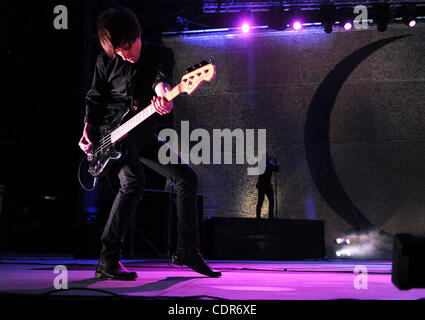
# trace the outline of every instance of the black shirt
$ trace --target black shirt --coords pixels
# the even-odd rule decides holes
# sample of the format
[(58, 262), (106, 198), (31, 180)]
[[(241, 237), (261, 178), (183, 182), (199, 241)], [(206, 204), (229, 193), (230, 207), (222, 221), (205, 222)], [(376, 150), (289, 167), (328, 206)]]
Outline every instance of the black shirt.
[[(141, 48), (140, 59), (135, 63), (131, 63), (123, 60), (120, 56), (116, 55), (114, 59), (110, 59), (103, 50), (98, 56), (91, 88), (86, 95), (86, 114), (84, 120), (95, 125), (99, 125), (106, 124), (115, 118), (120, 111), (130, 108), (134, 105), (138, 105), (138, 111), (142, 110), (149, 105), (152, 98), (155, 94), (154, 89), (157, 84), (161, 82), (172, 84), (172, 73), (175, 61), (173, 51), (165, 46), (143, 43)], [(140, 125), (144, 130), (153, 131), (154, 120), (155, 114)]]
[(256, 185), (257, 188), (270, 188), (271, 186), (271, 180), (273, 172), (278, 171), (279, 171), (279, 165), (273, 161), (269, 161), (268, 163), (267, 161), (265, 172), (258, 177), (258, 181)]

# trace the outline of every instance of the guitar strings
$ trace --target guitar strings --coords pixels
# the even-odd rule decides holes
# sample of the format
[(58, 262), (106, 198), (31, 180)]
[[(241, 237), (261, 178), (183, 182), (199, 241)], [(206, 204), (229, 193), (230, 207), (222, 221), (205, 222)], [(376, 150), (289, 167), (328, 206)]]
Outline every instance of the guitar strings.
[[(95, 155), (104, 149), (108, 147), (112, 144), (112, 141), (110, 140), (106, 141), (105, 141), (100, 144), (100, 146), (98, 146), (96, 150), (93, 152), (94, 154)], [(107, 135), (110, 136), (110, 134)]]
[[(100, 139), (99, 141), (99, 145), (98, 146), (93, 153), (95, 155), (100, 152), (104, 149), (108, 147), (113, 144), (112, 141), (112, 137), (110, 132), (109, 134), (108, 134)], [(176, 94), (172, 92), (174, 91), (177, 91), (177, 95), (181, 89), (182, 85), (180, 82), (176, 87), (169, 91), (172, 96), (173, 96)], [(154, 105), (151, 104), (150, 105), (140, 112), (139, 114), (142, 113), (149, 108), (150, 108)], [(147, 118), (153, 114), (154, 112), (152, 114), (146, 117)], [(169, 100), (171, 100), (175, 97), (173, 97)], [(131, 121), (131, 120), (132, 119), (128, 120)]]
[[(95, 149), (94, 154), (95, 155), (104, 149), (108, 147), (112, 144), (111, 133), (110, 133), (105, 136), (99, 141), (99, 146)], [(150, 107), (152, 107), (152, 104), (151, 104), (138, 114), (138, 115), (142, 113), (147, 109)], [(131, 121), (133, 119), (131, 119), (127, 121)], [(153, 114), (152, 112), (151, 116)], [(150, 116), (149, 114), (148, 118)], [(125, 125), (125, 124), (126, 123), (122, 124)]]

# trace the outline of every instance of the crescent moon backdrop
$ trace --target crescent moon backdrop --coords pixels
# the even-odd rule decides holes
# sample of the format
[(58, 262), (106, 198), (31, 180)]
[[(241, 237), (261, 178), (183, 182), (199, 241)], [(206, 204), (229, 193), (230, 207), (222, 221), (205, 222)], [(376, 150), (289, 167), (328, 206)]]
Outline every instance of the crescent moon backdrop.
[[(267, 150), (278, 156), (281, 169), (277, 176), (277, 217), (284, 219), (319, 219), (325, 221), (326, 244), (329, 251), (335, 238), (350, 231), (376, 227), (392, 234), (402, 232), (425, 234), (425, 93), (425, 28), (421, 26), (410, 30), (402, 26), (391, 26), (384, 34), (373, 28), (363, 31), (325, 33), (321, 31), (287, 32), (265, 32), (247, 35), (217, 34), (165, 38), (164, 42), (175, 50), (178, 71), (209, 55), (213, 56), (218, 71), (214, 82), (201, 87), (196, 94), (188, 98), (182, 95), (175, 103), (175, 127), (179, 128), (181, 120), (190, 120), (190, 131), (198, 128), (211, 129), (267, 129)], [(195, 166), (200, 176), (200, 191), (205, 194), (204, 216), (254, 217), (257, 198), (256, 177), (246, 175), (246, 165), (210, 165)], [(267, 217), (267, 201), (263, 208), (263, 215)]]

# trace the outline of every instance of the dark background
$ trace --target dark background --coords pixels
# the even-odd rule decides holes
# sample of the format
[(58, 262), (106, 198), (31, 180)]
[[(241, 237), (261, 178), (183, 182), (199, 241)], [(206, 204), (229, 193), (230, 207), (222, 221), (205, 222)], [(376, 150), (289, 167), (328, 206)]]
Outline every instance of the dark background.
[(52, 1), (31, 2), (27, 1), (15, 1), (4, 4), (7, 22), (3, 43), (8, 44), (6, 49), (1, 52), (7, 56), (2, 59), (7, 72), (5, 78), (7, 85), (3, 94), (7, 98), (2, 102), (1, 127), (1, 162), (0, 179), (5, 188), (5, 194), (2, 215), (2, 250), (30, 252), (45, 251), (63, 252), (72, 250), (72, 243), (70, 239), (73, 235), (76, 219), (78, 193), (76, 175), (80, 154), (77, 144), (81, 129), (82, 89), (86, 81), (84, 73), (85, 44), (82, 36), (85, 29), (83, 11), (83, 1), (69, 1), (60, 3), (67, 6), (69, 15), (69, 30), (56, 30), (53, 26), (53, 8), (57, 5)]

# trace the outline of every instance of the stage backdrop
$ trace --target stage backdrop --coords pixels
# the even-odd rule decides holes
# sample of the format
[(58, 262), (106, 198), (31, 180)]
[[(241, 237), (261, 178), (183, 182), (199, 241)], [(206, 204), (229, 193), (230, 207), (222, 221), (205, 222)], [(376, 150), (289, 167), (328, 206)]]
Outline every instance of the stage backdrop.
[[(296, 32), (263, 32), (247, 34), (222, 33), (165, 37), (164, 42), (175, 51), (177, 63), (175, 71), (176, 83), (189, 65), (213, 56), (217, 71), (215, 81), (203, 85), (193, 96), (179, 96), (175, 102), (175, 125), (178, 130), (182, 120), (188, 120), (191, 131), (197, 128), (207, 129), (212, 136), (212, 129), (267, 129), (267, 151), (277, 155), (281, 170), (276, 174), (277, 192), (277, 217), (284, 219), (320, 219), (325, 221), (326, 243), (329, 251), (335, 238), (353, 230), (366, 230), (370, 227), (377, 227), (392, 234), (403, 232), (421, 234), (425, 233), (425, 26), (409, 29), (400, 25), (391, 25), (384, 34), (373, 28), (361, 31), (325, 33), (321, 30)], [(254, 217), (257, 199), (256, 176), (247, 175), (247, 165), (231, 164), (204, 164), (194, 166), (200, 177), (200, 190), (204, 195), (204, 216)], [(263, 217), (267, 217), (267, 199), (263, 206)]]

